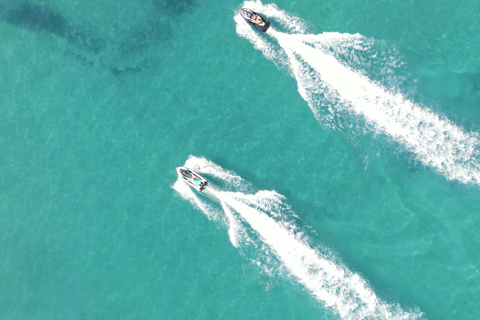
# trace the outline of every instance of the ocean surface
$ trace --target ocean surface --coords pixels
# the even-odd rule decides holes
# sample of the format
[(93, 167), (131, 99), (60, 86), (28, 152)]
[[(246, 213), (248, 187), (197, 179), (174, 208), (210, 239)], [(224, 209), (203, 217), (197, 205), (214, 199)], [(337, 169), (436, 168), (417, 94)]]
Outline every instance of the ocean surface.
[[(480, 319), (480, 25), (478, 0), (370, 1), (279, 0), (274, 3), (251, 1), (146, 0), (142, 1), (0, 0), (0, 319), (102, 319), (233, 319)], [(211, 181), (200, 195), (179, 179), (174, 167), (186, 165)], [(271, 20), (271, 28), (262, 35), (239, 17), (241, 7), (249, 7)]]

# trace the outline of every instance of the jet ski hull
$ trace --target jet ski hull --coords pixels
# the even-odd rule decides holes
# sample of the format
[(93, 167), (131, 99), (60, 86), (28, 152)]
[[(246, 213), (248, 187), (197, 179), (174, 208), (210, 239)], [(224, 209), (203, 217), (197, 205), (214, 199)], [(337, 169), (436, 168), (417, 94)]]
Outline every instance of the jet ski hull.
[(202, 192), (208, 184), (208, 181), (195, 172), (185, 167), (177, 167), (176, 169), (179, 176), (188, 184), (197, 190), (197, 191)]
[[(249, 9), (246, 8), (242, 8), (240, 12), (241, 15), (245, 20), (246, 21), (253, 26), (258, 30), (262, 32), (266, 32), (270, 26), (270, 22), (255, 12)], [(253, 16), (257, 16), (261, 18), (262, 22), (261, 24), (258, 24), (252, 21), (251, 22)]]

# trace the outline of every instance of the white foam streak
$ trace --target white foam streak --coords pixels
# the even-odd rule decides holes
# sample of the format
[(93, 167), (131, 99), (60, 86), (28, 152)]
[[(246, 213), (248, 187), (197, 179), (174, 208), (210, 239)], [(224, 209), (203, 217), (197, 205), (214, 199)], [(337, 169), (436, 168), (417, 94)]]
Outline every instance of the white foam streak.
[(219, 213), (214, 209), (199, 198), (197, 193), (188, 186), (183, 180), (179, 178), (175, 183), (173, 187), (183, 198), (189, 200), (193, 206), (199, 209), (205, 213), (209, 218), (213, 219), (217, 217)]
[[(306, 34), (289, 34), (277, 31), (272, 25), (268, 32), (269, 36), (276, 40), (279, 46), (277, 47), (265, 37), (256, 32), (242, 20), (237, 19), (238, 14), (235, 18), (237, 25), (242, 24), (243, 32), (239, 34), (252, 42), (256, 48), (262, 50), (265, 56), (277, 64), (286, 65), (297, 80), (299, 93), (307, 102), (319, 121), (330, 118), (339, 110), (348, 111), (360, 116), (374, 128), (375, 132), (386, 134), (401, 144), (409, 151), (415, 154), (417, 159), (427, 166), (434, 168), (451, 180), (457, 180), (463, 183), (473, 183), (480, 184), (480, 145), (477, 133), (468, 133), (445, 118), (441, 118), (433, 112), (405, 98), (402, 94), (391, 92), (340, 61), (328, 50), (341, 51), (345, 44), (362, 50), (362, 42), (368, 42), (363, 36), (334, 33), (326, 33), (318, 35)], [(288, 15), (274, 6), (264, 6), (256, 0), (254, 9), (270, 17), (281, 16), (283, 20), (288, 19)], [(330, 100), (337, 110), (324, 110), (322, 99)], [(300, 22), (298, 30), (305, 30), (304, 24)], [(299, 19), (291, 17), (295, 22)]]
[[(424, 164), (434, 167), (451, 179), (456, 179), (466, 183), (473, 181), (480, 183), (480, 176), (478, 171), (465, 165), (475, 153), (478, 142), (475, 137), (466, 133), (446, 119), (440, 119), (436, 114), (432, 113), (405, 99), (402, 95), (390, 93), (360, 74), (343, 65), (333, 57), (315, 48), (295, 39), (295, 35), (278, 34), (277, 39), (287, 52), (294, 52), (320, 75), (321, 79), (337, 92), (342, 100), (346, 101), (357, 114), (363, 115), (368, 122), (376, 126), (378, 131), (386, 133), (415, 153)], [(303, 86), (300, 81), (299, 86)]]
[(263, 240), (276, 254), (290, 272), (318, 299), (327, 306), (333, 308), (343, 319), (409, 319), (411, 315), (404, 312), (392, 312), (392, 307), (380, 300), (361, 277), (345, 268), (337, 265), (323, 256), (316, 250), (310, 247), (289, 230), (264, 213), (230, 197), (228, 193), (218, 191), (217, 195), (219, 199), (239, 213), (244, 220), (260, 235)]

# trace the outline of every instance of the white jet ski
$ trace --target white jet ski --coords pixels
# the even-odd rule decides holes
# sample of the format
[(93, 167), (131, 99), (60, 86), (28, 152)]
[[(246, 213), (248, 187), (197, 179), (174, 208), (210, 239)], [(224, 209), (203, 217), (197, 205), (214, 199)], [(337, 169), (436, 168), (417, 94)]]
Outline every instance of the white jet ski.
[(181, 166), (176, 168), (178, 175), (183, 178), (183, 180), (198, 191), (200, 192), (204, 190), (208, 183), (206, 179), (202, 177), (198, 174), (191, 170), (185, 167)]

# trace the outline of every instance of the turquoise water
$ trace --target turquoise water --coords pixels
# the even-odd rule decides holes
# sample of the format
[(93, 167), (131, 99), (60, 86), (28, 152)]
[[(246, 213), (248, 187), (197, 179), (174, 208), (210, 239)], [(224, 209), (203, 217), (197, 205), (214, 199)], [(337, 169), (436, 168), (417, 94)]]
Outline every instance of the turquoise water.
[[(172, 188), (178, 179), (174, 168), (185, 163), (190, 155), (207, 158), (217, 171), (207, 174), (222, 192), (239, 192), (246, 195), (262, 190), (276, 190), (289, 210), (274, 213), (305, 234), (305, 243), (322, 253), (339, 268), (358, 275), (383, 304), (399, 308), (394, 316), (423, 314), (425, 319), (478, 319), (480, 315), (480, 187), (475, 177), (478, 172), (478, 153), (462, 153), (476, 141), (480, 126), (477, 106), (480, 96), (480, 39), (477, 1), (380, 2), (376, 1), (276, 1), (278, 11), (297, 18), (298, 32), (284, 26), (281, 19), (272, 17), (272, 28), (277, 34), (240, 33), (235, 18), (242, 2), (152, 0), (143, 2), (51, 1), (47, 3), (0, 0), (0, 30), (3, 50), (0, 55), (1, 121), (1, 157), (0, 318), (5, 319), (341, 319), (342, 315), (290, 273), (289, 264), (263, 247), (262, 232), (242, 221), (241, 229), (257, 244), (233, 244), (224, 206), (202, 195), (198, 199), (213, 207), (214, 216), (206, 214)], [(403, 135), (396, 136), (378, 121), (365, 119), (356, 102), (346, 102), (354, 74), (361, 74), (389, 92), (396, 92), (420, 109), (447, 120), (474, 141), (455, 140), (449, 126), (444, 140), (421, 140), (433, 148), (415, 149)], [(320, 42), (351, 74), (326, 89), (314, 75), (333, 75), (306, 62), (296, 36), (283, 38), (302, 64), (297, 74), (287, 65), (291, 62), (279, 43), (279, 34), (320, 34), (324, 32), (344, 34), (347, 41)], [(257, 34), (277, 55), (268, 57), (248, 36)], [(237, 185), (215, 175), (225, 170), (243, 179)], [(467, 168), (464, 178), (455, 178), (456, 169)], [(440, 154), (443, 163), (437, 168), (431, 160)], [(441, 153), (451, 143), (453, 152)], [(303, 85), (308, 87), (302, 96), (299, 91)], [(451, 159), (457, 166), (443, 165)]]

